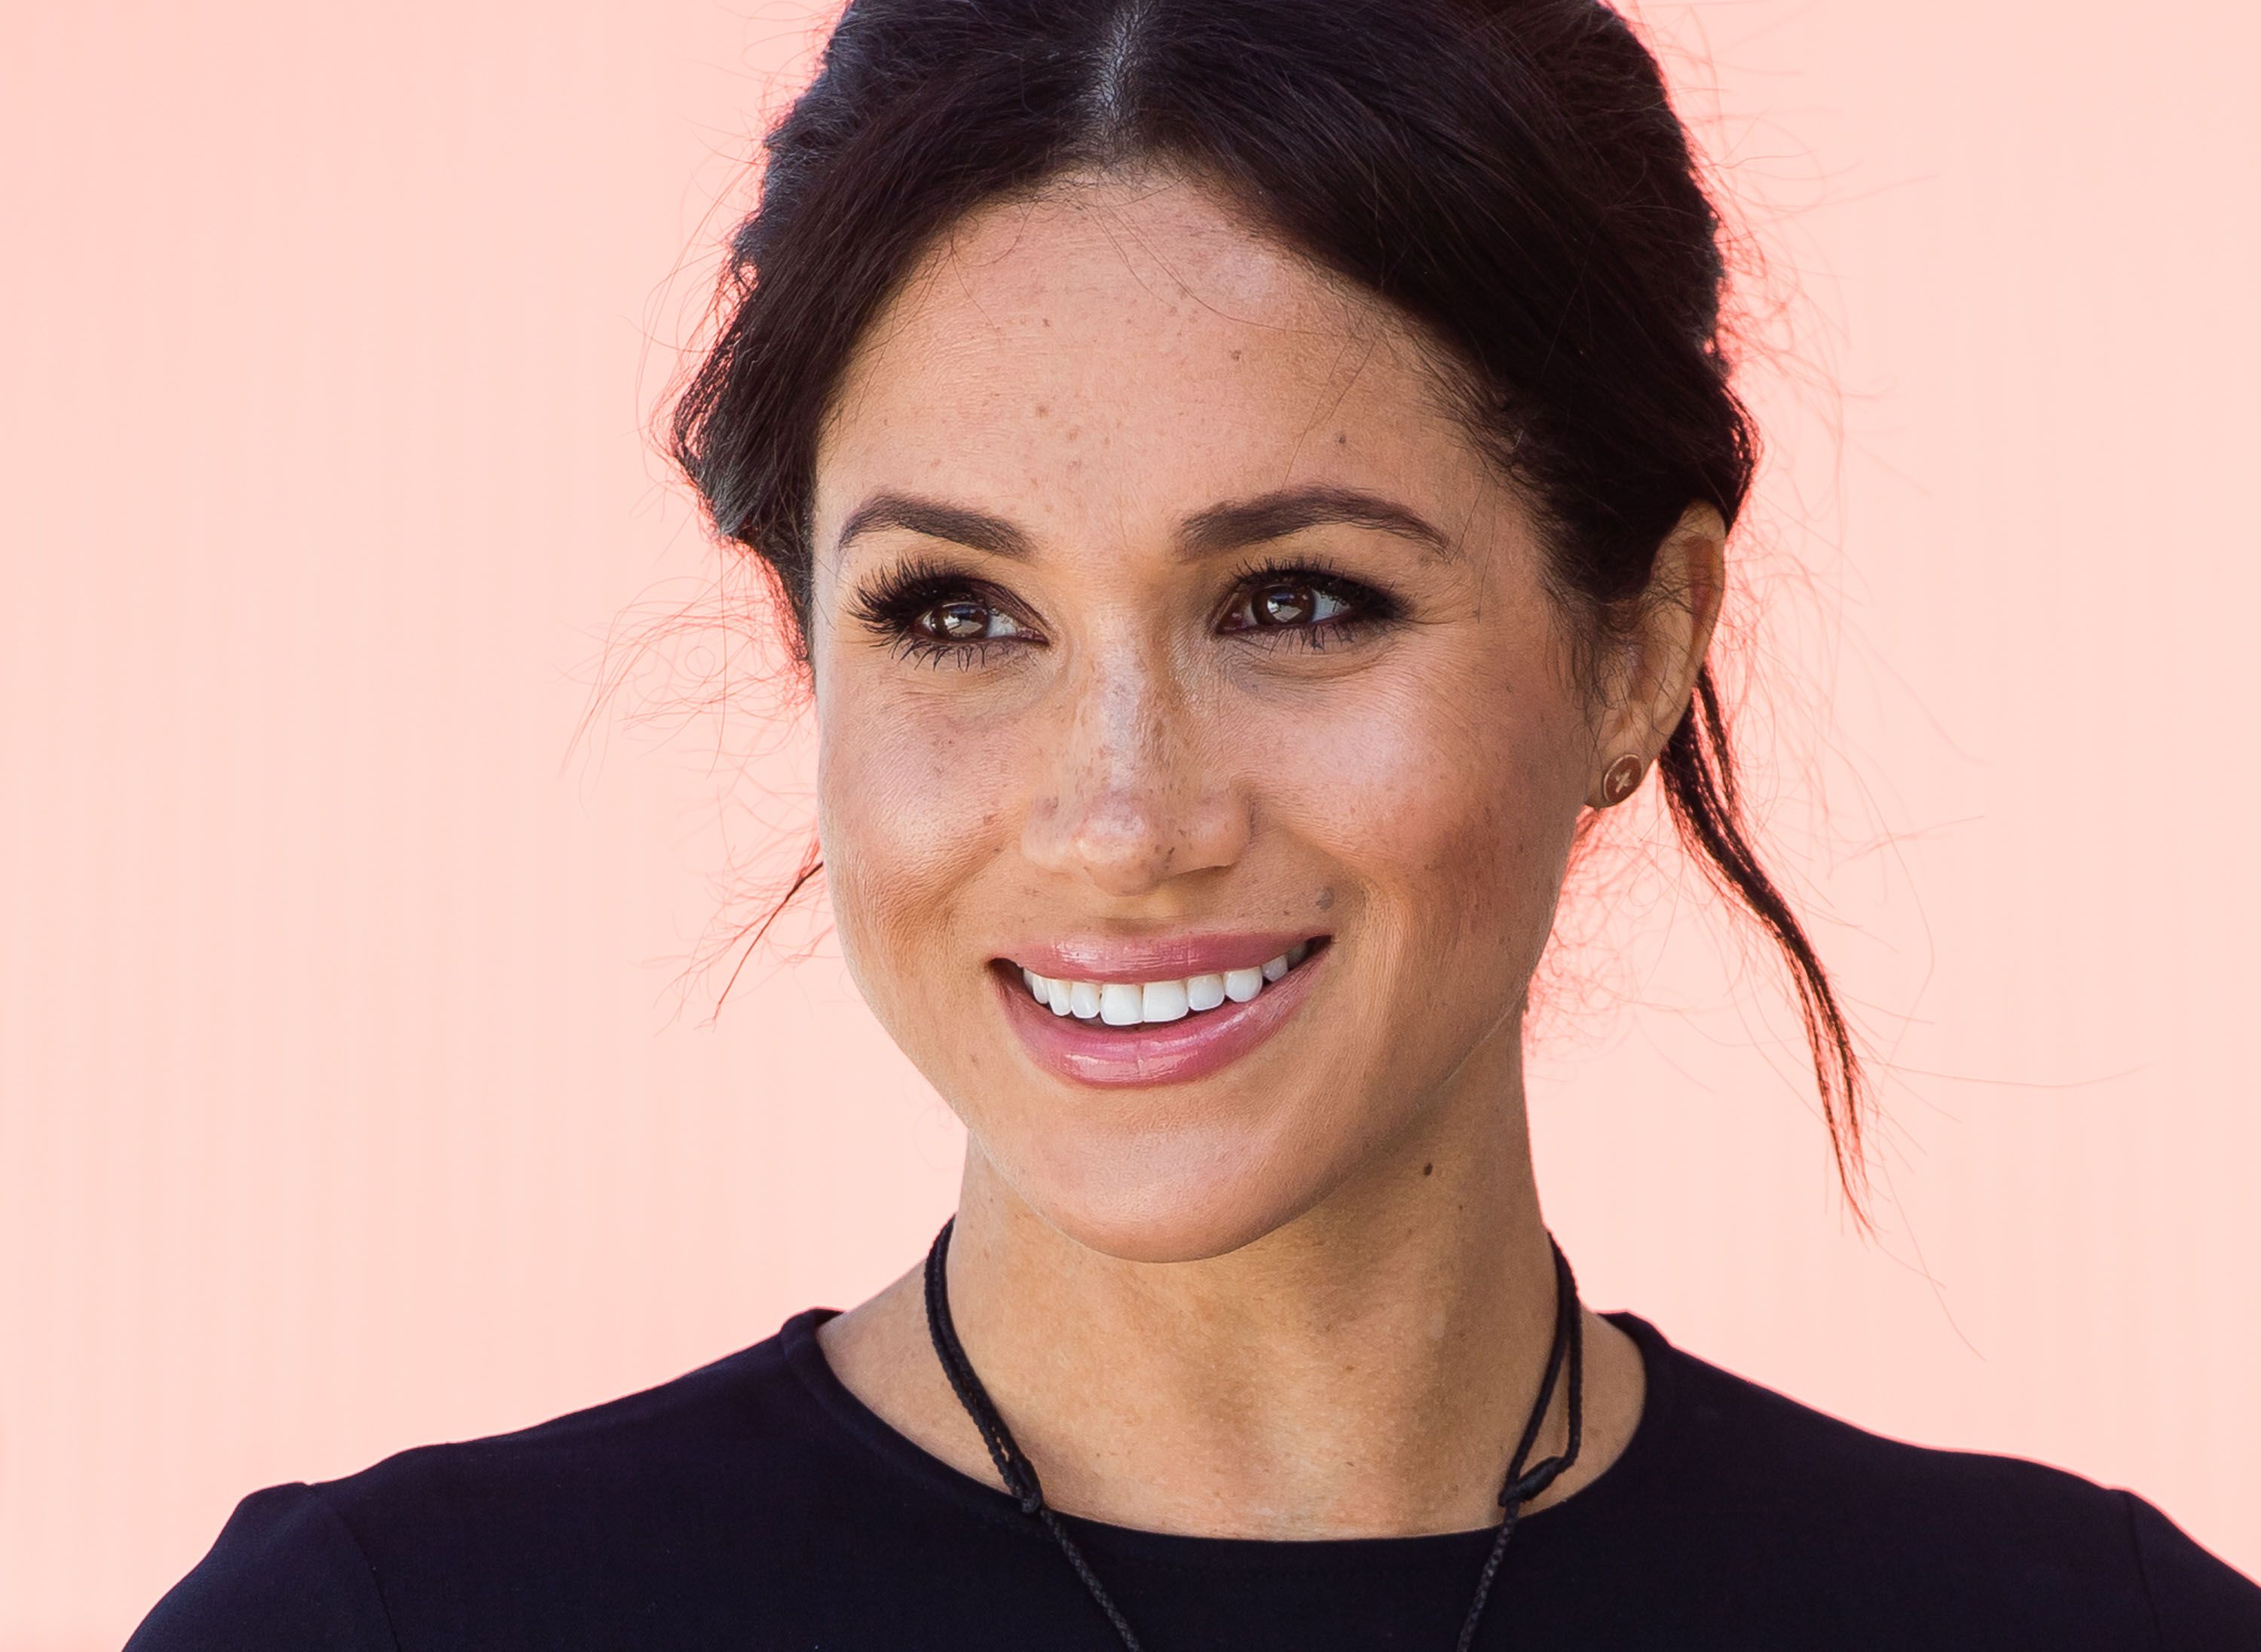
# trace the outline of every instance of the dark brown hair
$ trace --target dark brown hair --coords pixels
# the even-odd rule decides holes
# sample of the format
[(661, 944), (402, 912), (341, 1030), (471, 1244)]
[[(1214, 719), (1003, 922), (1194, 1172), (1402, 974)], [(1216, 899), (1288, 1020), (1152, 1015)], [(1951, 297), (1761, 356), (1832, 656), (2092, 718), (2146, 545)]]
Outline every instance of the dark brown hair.
[[(851, 0), (830, 37), (817, 76), (769, 133), (759, 204), (732, 237), (717, 338), (672, 410), (671, 448), (721, 535), (764, 560), (806, 642), (813, 460), (821, 421), (863, 331), (936, 237), (973, 208), (1071, 171), (1159, 161), (1211, 181), (1269, 233), (1396, 307), (1461, 370), (1469, 424), (1549, 528), (1552, 584), (1591, 627), (1604, 627), (1648, 591), (1656, 549), (1690, 504), (1707, 501), (1733, 526), (1750, 490), (1758, 445), (1721, 341), (1722, 229), (1654, 59), (1619, 14), (1597, 0)], [(1708, 664), (1658, 766), (1680, 837), (1707, 874), (1773, 941), (1794, 985), (1841, 1181), (1860, 1211), (1864, 1076), (1844, 1015), (1805, 930), (1756, 857), (1740, 811), (1727, 722)]]

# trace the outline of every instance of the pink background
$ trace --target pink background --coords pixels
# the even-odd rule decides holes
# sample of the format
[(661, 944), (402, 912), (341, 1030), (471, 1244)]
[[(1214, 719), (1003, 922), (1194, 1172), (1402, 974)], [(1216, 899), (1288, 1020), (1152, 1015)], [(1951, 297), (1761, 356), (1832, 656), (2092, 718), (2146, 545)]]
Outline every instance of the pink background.
[[(815, 15), (798, 4), (168, 4), (15, 7), (0, 111), (12, 223), (0, 281), (5, 558), (0, 649), (0, 1647), (111, 1648), (255, 1486), (348, 1472), (406, 1444), (504, 1429), (652, 1383), (762, 1336), (798, 1306), (855, 1300), (909, 1263), (951, 1202), (956, 1126), (873, 1028), (830, 952), (755, 971), (714, 1028), (671, 987), (716, 907), (715, 729), (608, 719), (575, 744), (602, 637), (619, 615), (708, 568), (685, 502), (640, 435), (674, 367), (757, 112), (800, 74)], [(1548, 1209), (1596, 1305), (1636, 1307), (1691, 1349), (1889, 1433), (2035, 1455), (2142, 1491), (2245, 1569), (2261, 1569), (2254, 1028), (2253, 525), (2257, 29), (2252, 7), (1720, 0), (1649, 10), (1799, 306), (1754, 391), (1776, 435), (1741, 638), (1758, 684), (1748, 727), (1770, 837), (1891, 1074), (1877, 1242), (1848, 1233), (1773, 977), (1663, 861), (1576, 909), (1568, 990), (1541, 1030), (1533, 1102)], [(759, 748), (736, 794), (793, 821), (807, 745), (737, 721), (723, 743)]]

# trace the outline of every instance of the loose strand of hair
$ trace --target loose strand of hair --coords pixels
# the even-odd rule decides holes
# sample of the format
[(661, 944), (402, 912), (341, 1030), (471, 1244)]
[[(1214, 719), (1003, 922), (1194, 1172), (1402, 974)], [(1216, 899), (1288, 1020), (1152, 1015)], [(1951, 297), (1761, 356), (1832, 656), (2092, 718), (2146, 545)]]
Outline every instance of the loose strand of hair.
[(1796, 995), (1839, 1178), (1855, 1221), (1870, 1231), (1865, 1126), (1870, 1099), (1866, 1070), (1848, 1019), (1805, 929), (1761, 864), (1742, 817), (1728, 724), (1709, 664), (1699, 672), (1690, 709), (1670, 737), (1659, 763), (1660, 778), (1676, 827), (1713, 881), (1764, 931), (1784, 959)]

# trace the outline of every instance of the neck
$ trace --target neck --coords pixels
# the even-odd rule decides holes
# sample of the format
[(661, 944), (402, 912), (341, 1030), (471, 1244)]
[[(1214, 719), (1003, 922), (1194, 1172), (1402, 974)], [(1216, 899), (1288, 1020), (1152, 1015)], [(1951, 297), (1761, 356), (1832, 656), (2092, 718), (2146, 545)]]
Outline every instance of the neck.
[[(1212, 1535), (1272, 1538), (1401, 1535), (1492, 1524), (1506, 1462), (1537, 1394), (1555, 1321), (1554, 1268), (1532, 1174), (1518, 1083), (1503, 1102), (1496, 1077), (1485, 1105), (1439, 1110), (1424, 1126), (1303, 1216), (1229, 1254), (1194, 1262), (1130, 1263), (1077, 1243), (1023, 1202), (975, 1145), (970, 1147), (948, 1264), (950, 1302), (967, 1355), (1059, 1509), (1122, 1525)], [(825, 1330), (826, 1354), (849, 1387), (917, 1443), (987, 1482), (994, 1473), (929, 1347), (916, 1272)], [(1588, 1317), (1587, 1447), (1577, 1468), (1531, 1507), (1571, 1494), (1620, 1449), (1640, 1408), (1639, 1356), (1612, 1326)], [(1560, 1388), (1532, 1460), (1559, 1447), (1567, 1430), (1567, 1396)]]

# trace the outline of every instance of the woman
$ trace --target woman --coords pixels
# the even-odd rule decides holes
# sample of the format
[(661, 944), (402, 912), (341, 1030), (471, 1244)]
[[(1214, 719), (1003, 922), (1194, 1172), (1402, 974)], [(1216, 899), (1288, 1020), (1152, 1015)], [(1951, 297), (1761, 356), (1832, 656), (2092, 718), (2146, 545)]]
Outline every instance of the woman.
[(2032, 1463), (1892, 1444), (1706, 1366), (1633, 1316), (1589, 1313), (1542, 1222), (1525, 1126), (1519, 1045), (1526, 996), (1580, 834), (1654, 773), (1690, 851), (1779, 945), (1798, 989), (1841, 1166), (1857, 1198), (1861, 1076), (1827, 975), (1745, 838), (1706, 652), (1755, 447), (1720, 347), (1718, 228), (1648, 54), (1595, 0), (856, 0), (815, 82), (772, 133), (762, 204), (736, 237), (726, 327), (677, 411), (677, 451), (722, 534), (772, 572), (817, 707), (822, 858), (846, 955), (877, 1015), (969, 1126), (960, 1208), (922, 1266), (850, 1313), (804, 1312), (770, 1340), (661, 1388), (508, 1437), (411, 1451), (342, 1481), (258, 1492), (135, 1637), (135, 1648), (2261, 1648), (2261, 1593), (2138, 1499)]

